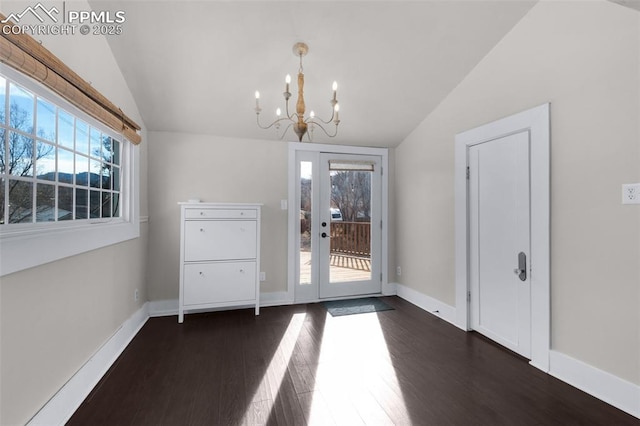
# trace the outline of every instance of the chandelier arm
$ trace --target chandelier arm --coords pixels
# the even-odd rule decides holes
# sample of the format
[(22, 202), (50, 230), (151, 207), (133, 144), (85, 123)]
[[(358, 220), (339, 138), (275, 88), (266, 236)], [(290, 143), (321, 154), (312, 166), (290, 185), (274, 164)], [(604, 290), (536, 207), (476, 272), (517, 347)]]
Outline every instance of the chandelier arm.
[[(335, 110), (332, 109), (332, 114), (329, 120), (327, 121), (323, 120), (323, 119), (316, 116), (314, 119), (319, 121), (325, 124), (331, 124), (334, 120), (335, 114)], [(313, 122), (311, 118), (310, 118), (306, 121), (310, 122)], [(315, 123), (318, 124), (320, 123)]]
[(285, 135), (289, 129), (293, 124), (294, 123), (290, 123), (285, 129), (282, 133), (281, 137), (280, 135), (280, 140), (284, 140), (283, 139)]
[(332, 134), (331, 134), (325, 129), (323, 125), (317, 122), (313, 121), (311, 121), (310, 124), (312, 124), (318, 127), (329, 137), (335, 137), (337, 134), (338, 127), (339, 126), (335, 125), (335, 132)]
[[(258, 127), (264, 130), (265, 130), (269, 129), (278, 123), (282, 121), (289, 120), (290, 122), (290, 119), (285, 117), (283, 118), (277, 119), (267, 126), (262, 126), (259, 121), (259, 114), (257, 114), (257, 123)], [(289, 127), (291, 125), (290, 123)]]
[(286, 99), (285, 106), (285, 113), (287, 117), (291, 120), (293, 120), (292, 115), (289, 114), (289, 109), (288, 104), (289, 106), (289, 101), (290, 100)]

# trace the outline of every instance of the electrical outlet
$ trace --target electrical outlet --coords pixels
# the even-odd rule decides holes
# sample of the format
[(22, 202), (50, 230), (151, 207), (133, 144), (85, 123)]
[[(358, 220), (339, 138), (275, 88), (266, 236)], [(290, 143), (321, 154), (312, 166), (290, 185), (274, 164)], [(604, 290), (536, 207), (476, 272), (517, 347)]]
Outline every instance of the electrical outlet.
[(635, 184), (622, 184), (622, 204), (640, 204), (640, 183)]
[(139, 291), (140, 290), (136, 289), (134, 291), (134, 301), (136, 301), (136, 303), (139, 299)]
[(262, 282), (266, 281), (266, 272), (260, 272), (260, 281)]
[(401, 276), (402, 275), (402, 271), (400, 266), (397, 266), (396, 270), (396, 274), (397, 276)]

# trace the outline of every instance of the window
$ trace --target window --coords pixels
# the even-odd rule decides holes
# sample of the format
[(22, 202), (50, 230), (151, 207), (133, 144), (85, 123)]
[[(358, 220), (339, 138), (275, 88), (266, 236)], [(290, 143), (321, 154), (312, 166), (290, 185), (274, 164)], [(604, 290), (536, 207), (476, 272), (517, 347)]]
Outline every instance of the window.
[(120, 218), (121, 166), (121, 137), (89, 124), (45, 98), (28, 90), (5, 76), (0, 75), (0, 169), (0, 225), (104, 219)]
[(9, 273), (139, 236), (137, 209), (137, 148), (123, 137), (82, 112), (41, 85), (13, 70), (3, 67), (0, 74), (0, 276)]

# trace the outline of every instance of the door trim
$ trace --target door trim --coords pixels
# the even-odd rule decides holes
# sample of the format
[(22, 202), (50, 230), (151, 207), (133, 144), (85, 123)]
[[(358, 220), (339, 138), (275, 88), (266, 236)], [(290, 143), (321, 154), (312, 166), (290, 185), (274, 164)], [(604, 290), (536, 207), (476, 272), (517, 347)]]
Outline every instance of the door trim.
[(550, 104), (547, 103), (525, 111), (481, 126), (458, 134), (455, 138), (455, 250), (456, 326), (468, 331), (470, 320), (468, 295), (470, 290), (469, 263), (469, 193), (467, 171), (470, 146), (524, 131), (530, 134), (531, 232), (531, 253), (529, 262), (531, 285), (531, 364), (545, 372), (549, 372), (550, 334)]
[(381, 183), (382, 197), (381, 213), (382, 219), (380, 264), (382, 277), (382, 295), (394, 294), (390, 288), (388, 277), (388, 260), (389, 256), (388, 243), (389, 238), (388, 231), (388, 224), (389, 164), (389, 154), (387, 148), (360, 147), (328, 144), (289, 142), (288, 147), (288, 249), (287, 302), (295, 303), (296, 257), (296, 225), (299, 229), (299, 206), (295, 205), (296, 198), (297, 178), (296, 173), (297, 169), (296, 152), (322, 152), (343, 154), (372, 155), (381, 157), (382, 175)]

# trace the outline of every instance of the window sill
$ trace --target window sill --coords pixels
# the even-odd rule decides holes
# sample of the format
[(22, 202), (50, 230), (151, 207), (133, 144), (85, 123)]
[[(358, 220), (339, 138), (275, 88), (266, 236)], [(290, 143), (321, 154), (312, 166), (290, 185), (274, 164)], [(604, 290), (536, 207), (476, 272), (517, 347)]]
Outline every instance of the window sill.
[(139, 221), (135, 220), (131, 222), (107, 223), (92, 223), (71, 227), (50, 229), (35, 233), (25, 233), (5, 234), (0, 237), (0, 277), (51, 262), (139, 237), (140, 233)]

